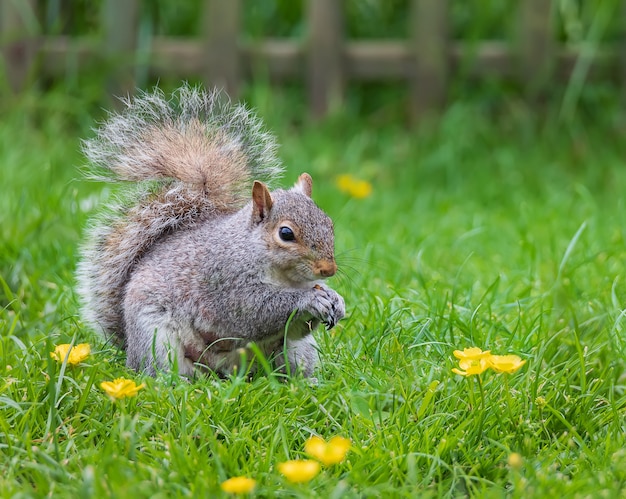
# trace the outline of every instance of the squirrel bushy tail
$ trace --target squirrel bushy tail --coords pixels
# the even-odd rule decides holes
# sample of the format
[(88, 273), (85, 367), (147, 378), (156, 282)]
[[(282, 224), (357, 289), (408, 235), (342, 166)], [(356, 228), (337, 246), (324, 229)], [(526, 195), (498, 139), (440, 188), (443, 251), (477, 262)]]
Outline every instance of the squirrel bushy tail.
[(184, 85), (169, 99), (159, 90), (123, 100), (125, 108), (120, 114), (112, 113), (93, 138), (83, 143), (84, 154), (96, 168), (89, 176), (99, 180), (133, 182), (113, 205), (92, 223), (77, 271), (78, 290), (82, 300), (83, 316), (88, 323), (112, 338), (122, 338), (122, 301), (125, 285), (134, 265), (159, 238), (175, 230), (183, 229), (218, 214), (237, 210), (249, 199), (252, 180), (261, 180), (271, 185), (283, 172), (276, 154), (276, 141), (264, 129), (261, 121), (244, 106), (233, 104), (219, 91), (210, 92)]
[(95, 176), (105, 180), (123, 180), (138, 181), (168, 179), (176, 179), (214, 199), (228, 202), (231, 196), (243, 195), (247, 198), (252, 180), (272, 181), (283, 172), (275, 153), (276, 144), (273, 136), (264, 131), (262, 122), (243, 105), (233, 105), (218, 89), (210, 92), (184, 85), (175, 92), (169, 101), (159, 89), (151, 93), (140, 93), (138, 97), (121, 100), (127, 108), (121, 114), (112, 114), (97, 132), (96, 137), (83, 142), (83, 150), (90, 162), (99, 167), (104, 175)]

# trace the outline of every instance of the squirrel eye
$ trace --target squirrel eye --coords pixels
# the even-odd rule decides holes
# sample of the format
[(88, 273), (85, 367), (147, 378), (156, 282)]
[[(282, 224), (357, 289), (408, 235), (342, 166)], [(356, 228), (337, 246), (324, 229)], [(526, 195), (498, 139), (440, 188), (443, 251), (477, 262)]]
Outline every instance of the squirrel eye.
[(284, 226), (283, 226), (279, 228), (279, 237), (284, 241), (294, 241), (295, 239), (295, 235), (292, 229), (288, 227)]

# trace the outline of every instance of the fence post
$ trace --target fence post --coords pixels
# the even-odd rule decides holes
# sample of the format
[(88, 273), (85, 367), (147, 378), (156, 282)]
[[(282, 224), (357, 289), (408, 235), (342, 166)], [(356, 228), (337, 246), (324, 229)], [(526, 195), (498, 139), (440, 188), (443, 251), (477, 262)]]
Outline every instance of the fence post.
[(320, 118), (327, 114), (331, 107), (343, 100), (344, 84), (344, 70), (343, 21), (342, 2), (337, 0), (309, 0), (307, 16), (309, 33), (307, 45), (307, 84), (309, 95), (310, 110), (315, 118)]
[(410, 84), (411, 90), (411, 119), (416, 122), (441, 110), (446, 98), (449, 69), (448, 19), (449, 12), (447, 0), (413, 0), (409, 19), (411, 37), (410, 41), (414, 67)]
[(520, 21), (520, 51), (519, 78), (526, 87), (527, 95), (532, 98), (539, 97), (546, 88), (553, 73), (554, 53), (552, 22), (552, 0), (522, 0), (520, 6), (521, 10)]
[(240, 20), (241, 4), (240, 0), (206, 0), (205, 7), (205, 32), (204, 47), (206, 55), (204, 70), (204, 79), (207, 85), (222, 88), (232, 97), (236, 98), (239, 92), (241, 75), (241, 61), (238, 40), (240, 28)]
[(626, 0), (622, 0), (621, 5), (621, 10), (619, 13), (621, 20), (621, 27), (620, 56), (618, 60), (618, 64), (620, 64), (621, 68), (620, 80), (622, 97), (625, 104), (626, 102)]
[(134, 93), (135, 87), (135, 79), (136, 49), (138, 33), (139, 9), (139, 0), (106, 0), (103, 11), (104, 41), (104, 53), (107, 63), (111, 65), (112, 70), (108, 75), (106, 86), (110, 96), (125, 96)]
[(14, 92), (20, 91), (25, 85), (33, 67), (39, 43), (35, 37), (38, 31), (38, 26), (35, 8), (35, 0), (25, 0), (18, 2), (14, 0), (0, 0), (0, 56), (4, 61), (6, 76), (9, 88)]

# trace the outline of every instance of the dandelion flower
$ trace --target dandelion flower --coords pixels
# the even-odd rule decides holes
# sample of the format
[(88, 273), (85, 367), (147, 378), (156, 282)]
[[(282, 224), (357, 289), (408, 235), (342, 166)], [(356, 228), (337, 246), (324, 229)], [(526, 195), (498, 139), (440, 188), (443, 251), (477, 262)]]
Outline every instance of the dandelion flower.
[(344, 174), (337, 177), (336, 184), (341, 191), (348, 194), (353, 197), (360, 199), (368, 197), (372, 191), (372, 185), (368, 182), (364, 180), (358, 179), (348, 174)]
[(321, 437), (314, 436), (309, 438), (305, 444), (305, 452), (325, 465), (329, 465), (336, 464), (344, 460), (346, 455), (352, 445), (349, 440), (339, 436), (332, 437), (327, 443)]
[(67, 364), (75, 365), (85, 360), (91, 353), (90, 344), (84, 343), (73, 346), (70, 344), (61, 344), (56, 346), (54, 351), (50, 353), (51, 358), (55, 359), (57, 362), (62, 363), (67, 356)]
[(118, 378), (112, 381), (105, 381), (100, 384), (101, 387), (111, 399), (122, 399), (126, 397), (131, 397), (136, 396), (139, 391), (146, 386), (144, 384), (136, 385), (135, 381), (122, 378)]
[(249, 493), (255, 488), (256, 484), (256, 480), (242, 476), (237, 477), (233, 477), (224, 481), (220, 485), (222, 491), (232, 494), (244, 494)]
[(492, 355), (487, 359), (491, 368), (500, 373), (513, 373), (523, 366), (526, 362), (526, 360), (522, 360), (519, 356), (515, 355)]
[(320, 472), (320, 463), (312, 460), (291, 460), (286, 462), (278, 463), (277, 467), (280, 473), (289, 481), (295, 483), (303, 483), (311, 480)]

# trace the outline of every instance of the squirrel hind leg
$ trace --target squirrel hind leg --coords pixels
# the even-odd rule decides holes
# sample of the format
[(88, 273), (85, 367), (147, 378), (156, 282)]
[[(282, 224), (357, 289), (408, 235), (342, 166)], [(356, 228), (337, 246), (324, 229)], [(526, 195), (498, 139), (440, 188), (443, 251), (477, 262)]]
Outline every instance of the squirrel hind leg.
[(287, 339), (286, 349), (287, 351), (287, 362), (289, 367), (288, 371), (285, 362), (282, 350), (279, 352), (276, 360), (278, 368), (284, 372), (290, 372), (292, 375), (298, 373), (302, 374), (305, 378), (311, 378), (319, 362), (319, 350), (315, 339), (311, 333), (302, 338), (296, 339)]
[(165, 311), (157, 307), (144, 304), (139, 310), (133, 306), (125, 309), (127, 366), (139, 372), (143, 372), (154, 377), (159, 370), (177, 372), (180, 376), (192, 377), (194, 373), (194, 364), (185, 357), (184, 349), (180, 337), (180, 326), (171, 319)]

